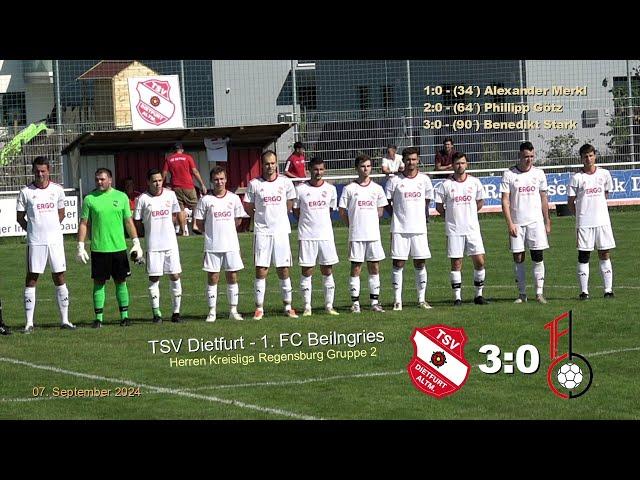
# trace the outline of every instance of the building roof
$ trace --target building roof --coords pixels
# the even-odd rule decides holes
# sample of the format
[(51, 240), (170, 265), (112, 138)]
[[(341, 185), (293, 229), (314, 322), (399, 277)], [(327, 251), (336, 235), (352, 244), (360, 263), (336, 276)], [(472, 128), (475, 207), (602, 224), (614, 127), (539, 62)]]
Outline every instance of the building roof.
[(134, 63), (134, 60), (102, 60), (77, 78), (77, 80), (104, 79), (110, 79), (129, 66)]
[(177, 142), (182, 143), (186, 150), (204, 150), (204, 138), (222, 138), (229, 137), (231, 146), (244, 146), (263, 147), (275, 141), (285, 132), (295, 124), (292, 123), (267, 124), (219, 127), (175, 129), (142, 130), (138, 131), (128, 130), (96, 131), (90, 131), (80, 134), (63, 149), (62, 154), (67, 154), (78, 148), (81, 154), (107, 154), (132, 149), (139, 149), (165, 147), (171, 147)]

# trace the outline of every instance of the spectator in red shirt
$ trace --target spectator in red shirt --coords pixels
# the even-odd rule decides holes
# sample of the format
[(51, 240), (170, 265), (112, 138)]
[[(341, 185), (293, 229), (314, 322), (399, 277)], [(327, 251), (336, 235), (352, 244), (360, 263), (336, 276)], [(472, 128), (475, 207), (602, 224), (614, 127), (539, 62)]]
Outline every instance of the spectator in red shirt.
[(443, 142), (443, 149), (438, 150), (435, 157), (435, 171), (453, 171), (452, 157), (457, 153), (454, 148), (454, 144), (452, 138), (446, 137)]
[(304, 178), (309, 176), (305, 164), (306, 161), (305, 156), (305, 148), (302, 142), (294, 142), (294, 151), (287, 160), (284, 170), (284, 175), (291, 178)]
[[(177, 216), (180, 224), (180, 234), (184, 236), (188, 236), (189, 232), (186, 224), (185, 205), (193, 211), (199, 198), (198, 197), (193, 180), (192, 175), (198, 180), (202, 192), (206, 192), (206, 186), (199, 172), (191, 155), (184, 153), (184, 148), (180, 142), (175, 145), (176, 152), (166, 158), (162, 171), (163, 183), (169, 172), (171, 175), (171, 180), (172, 188), (176, 195), (181, 211)], [(193, 233), (201, 233), (194, 225)]]

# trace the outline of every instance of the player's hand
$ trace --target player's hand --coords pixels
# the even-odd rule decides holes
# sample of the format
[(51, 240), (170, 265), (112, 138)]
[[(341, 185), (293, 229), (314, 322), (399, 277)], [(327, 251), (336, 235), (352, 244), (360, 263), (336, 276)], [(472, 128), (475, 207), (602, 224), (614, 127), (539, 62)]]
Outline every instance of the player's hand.
[(518, 235), (518, 226), (514, 224), (512, 224), (508, 226), (509, 235), (512, 237), (516, 238)]
[(76, 257), (77, 261), (83, 263), (83, 264), (87, 264), (90, 258), (85, 248), (85, 246), (84, 242), (78, 242), (77, 249), (77, 253)]
[(134, 238), (132, 239), (133, 245), (130, 251), (130, 257), (134, 262), (139, 263), (143, 258), (143, 251), (140, 245), (140, 242), (138, 238)]

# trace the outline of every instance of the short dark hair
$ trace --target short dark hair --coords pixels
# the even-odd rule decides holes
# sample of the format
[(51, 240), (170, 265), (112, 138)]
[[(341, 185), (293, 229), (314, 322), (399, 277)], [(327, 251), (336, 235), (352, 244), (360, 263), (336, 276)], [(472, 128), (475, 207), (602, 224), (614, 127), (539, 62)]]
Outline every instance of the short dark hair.
[(275, 151), (269, 149), (261, 153), (261, 163), (264, 163), (264, 160), (266, 156), (273, 155), (276, 159), (277, 162), (277, 155)]
[(303, 143), (299, 141), (296, 141), (293, 145), (294, 150), (300, 148), (305, 148)]
[(464, 157), (466, 160), (466, 154), (462, 152), (456, 152), (452, 157), (452, 163), (453, 163), (457, 160)]
[(355, 159), (355, 161), (354, 168), (358, 169), (357, 168), (361, 165), (360, 164), (366, 161), (371, 161), (371, 159), (368, 155), (364, 154), (359, 154)]
[(407, 147), (403, 149), (402, 154), (403, 158), (413, 154), (418, 154), (419, 157), (419, 149), (416, 147)]
[(387, 146), (387, 150), (392, 149), (397, 151), (397, 145), (390, 144)]
[(525, 150), (532, 151), (534, 150), (534, 147), (532, 143), (528, 141), (526, 141), (521, 144), (519, 148), (519, 151), (522, 152)]
[(174, 146), (175, 150), (184, 150), (183, 144), (179, 142), (177, 142)]
[(593, 152), (594, 154), (596, 150), (594, 146), (590, 144), (586, 143), (579, 149), (579, 155), (581, 156), (584, 154)]
[(113, 178), (113, 175), (110, 169), (103, 167), (101, 167), (96, 170), (95, 175), (96, 176), (102, 173), (106, 173), (109, 178)]
[(50, 168), (50, 163), (48, 159), (44, 156), (38, 156), (33, 160), (32, 165), (32, 169), (35, 170), (36, 165), (46, 165), (48, 171)]
[(225, 174), (225, 177), (227, 177), (227, 173), (225, 168), (221, 166), (217, 165), (210, 171), (210, 177), (209, 175), (210, 181), (216, 175), (223, 173)]
[(323, 164), (324, 164), (324, 160), (319, 157), (315, 156), (317, 157), (313, 157), (309, 162), (309, 169), (310, 169), (316, 165)]
[(445, 137), (443, 141), (443, 144), (449, 142), (453, 145), (454, 143), (453, 139), (450, 137)]
[[(152, 175), (161, 174), (163, 173), (157, 168), (152, 168), (148, 170), (146, 176), (147, 180), (151, 180)], [(130, 176), (129, 178), (131, 178)], [(133, 180), (132, 178), (131, 180)]]

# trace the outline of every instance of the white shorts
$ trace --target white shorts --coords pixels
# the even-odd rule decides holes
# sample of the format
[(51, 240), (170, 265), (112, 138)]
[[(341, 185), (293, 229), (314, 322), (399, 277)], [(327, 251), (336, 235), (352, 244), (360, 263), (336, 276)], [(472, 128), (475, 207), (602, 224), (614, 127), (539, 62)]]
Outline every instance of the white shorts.
[(218, 273), (222, 270), (232, 272), (244, 269), (244, 265), (239, 251), (231, 251), (227, 252), (204, 252), (203, 271)]
[(576, 232), (577, 238), (577, 249), (583, 251), (590, 251), (594, 250), (594, 246), (598, 250), (609, 250), (615, 248), (616, 246), (611, 226), (609, 224), (605, 226), (593, 227), (579, 227)]
[(182, 272), (179, 251), (176, 247), (176, 249), (161, 251), (147, 251), (147, 271), (149, 276), (161, 276), (164, 274), (178, 274)]
[(448, 258), (462, 258), (465, 254), (468, 256), (485, 254), (482, 236), (479, 231), (468, 235), (459, 235), (447, 236), (447, 240)]
[(426, 233), (418, 234), (396, 233), (392, 233), (391, 246), (391, 255), (392, 259), (403, 260), (407, 260), (410, 256), (414, 259), (426, 259), (431, 258), (431, 255), (428, 243), (428, 237)]
[(60, 273), (66, 271), (66, 259), (63, 243), (55, 243), (57, 244), (45, 245), (28, 245), (27, 250), (27, 261), (28, 271), (32, 273), (43, 274), (48, 260), (50, 268), (52, 273)]
[(531, 250), (541, 250), (548, 249), (549, 246), (544, 222), (537, 222), (524, 226), (518, 226), (518, 236), (516, 237), (509, 236), (510, 244), (510, 249), (512, 253), (519, 253), (525, 251), (525, 245)]
[(316, 265), (316, 259), (319, 265), (332, 265), (337, 264), (339, 260), (336, 249), (335, 244), (333, 240), (299, 240), (299, 265), (302, 267), (312, 267)]
[(254, 234), (254, 262), (256, 267), (269, 267), (272, 261), (276, 268), (283, 267), (288, 267), (292, 266), (291, 250), (288, 235), (273, 236), (269, 235)]
[(349, 241), (349, 261), (361, 263), (366, 260), (371, 262), (384, 260), (386, 258), (382, 244), (380, 240), (374, 241)]

